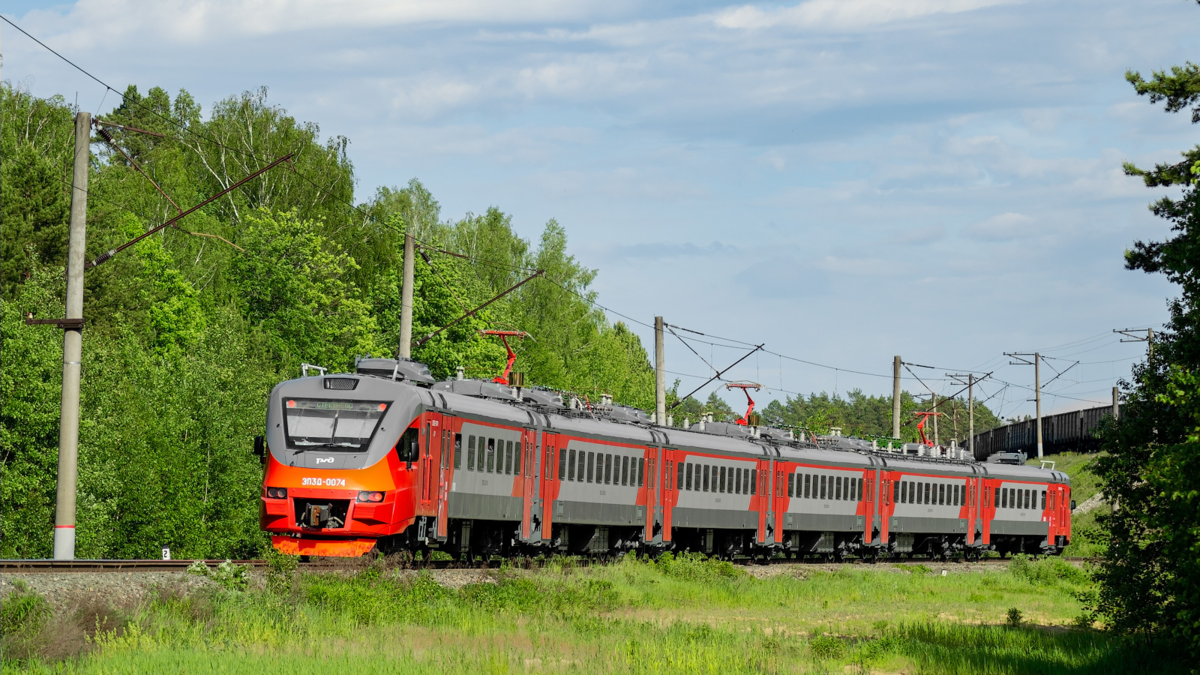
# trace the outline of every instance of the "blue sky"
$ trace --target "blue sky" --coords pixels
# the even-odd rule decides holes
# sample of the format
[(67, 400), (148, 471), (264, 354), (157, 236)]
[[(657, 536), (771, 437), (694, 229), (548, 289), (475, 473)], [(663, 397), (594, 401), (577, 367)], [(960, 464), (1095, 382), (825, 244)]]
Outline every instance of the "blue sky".
[[(913, 369), (935, 392), (952, 393), (948, 370), (998, 368), (995, 377), (1018, 386), (1032, 384), (1032, 368), (1011, 366), (1001, 352), (1045, 350), (1056, 368), (1084, 361), (1047, 388), (1046, 412), (1102, 403), (1145, 346), (1120, 343), (1112, 328), (1160, 326), (1172, 288), (1161, 279), (1123, 270), (1123, 251), (1135, 240), (1163, 238), (1168, 228), (1145, 208), (1159, 194), (1120, 173), (1123, 159), (1145, 164), (1171, 159), (1196, 142), (1197, 128), (1137, 97), (1122, 77), (1127, 68), (1147, 72), (1200, 58), (1200, 7), (1185, 0), (1118, 1), (1102, 0), (830, 0), (753, 4), (443, 0), (439, 2), (176, 0), (82, 0), (74, 4), (6, 3), (5, 15), (111, 84), (189, 90), (206, 109), (224, 96), (266, 85), (272, 101), (331, 135), (349, 136), (361, 195), (417, 177), (435, 194), (449, 219), (496, 206), (510, 214), (520, 234), (534, 240), (551, 217), (566, 227), (577, 259), (600, 271), (595, 286), (604, 305), (649, 324), (658, 313), (675, 325), (750, 342), (798, 359), (880, 375), (889, 375), (894, 354), (935, 369)], [(109, 110), (117, 98), (5, 26), (2, 77), (39, 95), (61, 94), (88, 110)], [(728, 376), (763, 382), (767, 399), (792, 391), (890, 393), (890, 380), (765, 356), (750, 357)], [(667, 345), (668, 366), (689, 390), (708, 367), (673, 339)], [(1005, 416), (1032, 412), (1028, 391), (995, 383), (982, 388)], [(741, 355), (736, 349), (699, 345), (704, 357), (727, 364)], [(924, 385), (908, 377), (906, 389), (925, 393)], [(652, 348), (651, 330), (633, 325)]]

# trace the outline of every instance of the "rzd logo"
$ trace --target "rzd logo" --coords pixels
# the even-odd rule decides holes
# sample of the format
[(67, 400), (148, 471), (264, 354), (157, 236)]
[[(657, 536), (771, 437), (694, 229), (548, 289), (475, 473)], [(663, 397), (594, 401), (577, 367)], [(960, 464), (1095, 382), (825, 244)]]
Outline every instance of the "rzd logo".
[(316, 460), (316, 464), (327, 463), (331, 463), (335, 461), (333, 457), (322, 458), (318, 457)]

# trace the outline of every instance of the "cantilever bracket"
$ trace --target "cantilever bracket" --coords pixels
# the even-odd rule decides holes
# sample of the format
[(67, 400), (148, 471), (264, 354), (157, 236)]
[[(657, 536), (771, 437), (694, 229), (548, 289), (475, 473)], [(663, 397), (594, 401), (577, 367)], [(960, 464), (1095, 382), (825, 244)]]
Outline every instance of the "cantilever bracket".
[(54, 325), (64, 330), (81, 330), (84, 326), (85, 320), (81, 318), (45, 319), (34, 319), (32, 313), (27, 313), (25, 319), (26, 325)]

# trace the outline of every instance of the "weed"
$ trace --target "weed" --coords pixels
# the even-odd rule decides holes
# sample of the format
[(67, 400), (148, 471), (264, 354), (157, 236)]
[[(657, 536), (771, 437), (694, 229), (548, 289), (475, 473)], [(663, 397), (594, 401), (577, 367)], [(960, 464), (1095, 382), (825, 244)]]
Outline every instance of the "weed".
[(240, 566), (227, 559), (215, 568), (211, 568), (203, 561), (198, 560), (192, 563), (187, 569), (187, 573), (206, 577), (214, 581), (226, 589), (238, 591), (243, 591), (247, 588), (249, 579), (248, 570), (245, 566)]
[(816, 659), (827, 660), (839, 658), (845, 654), (846, 650), (846, 646), (843, 641), (835, 637), (828, 635), (818, 635), (809, 640), (809, 649), (811, 653)]
[(1008, 610), (1006, 616), (1006, 625), (1011, 628), (1019, 628), (1023, 622), (1023, 614), (1020, 609), (1014, 607), (1009, 609)]

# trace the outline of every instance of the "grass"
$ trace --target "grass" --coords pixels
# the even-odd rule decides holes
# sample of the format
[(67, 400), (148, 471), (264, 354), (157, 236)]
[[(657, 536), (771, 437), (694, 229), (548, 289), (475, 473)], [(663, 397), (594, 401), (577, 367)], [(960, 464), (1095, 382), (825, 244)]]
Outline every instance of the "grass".
[[(176, 672), (313, 674), (348, 673), (723, 673), (1029, 673), (1176, 672), (1168, 659), (1145, 660), (1134, 648), (1106, 633), (1071, 627), (1082, 611), (1074, 596), (1088, 585), (1086, 574), (1060, 560), (1018, 561), (1005, 570), (942, 574), (942, 566), (879, 566), (830, 572), (806, 569), (759, 580), (729, 563), (665, 557), (657, 562), (624, 561), (601, 567), (578, 568), (562, 560), (536, 571), (495, 570), (488, 581), (448, 590), (429, 576), (370, 567), (350, 574), (280, 572), (244, 591), (216, 588), (187, 596), (164, 588), (145, 604), (103, 618), (104, 626), (85, 635), (74, 653), (51, 657), (27, 651), (22, 659), (4, 661), (4, 672), (105, 674)], [(10, 658), (12, 644), (33, 644), (48, 638), (44, 612), (28, 610), (25, 615), (42, 617), (36, 625), (15, 617), (5, 623), (4, 656)]]

